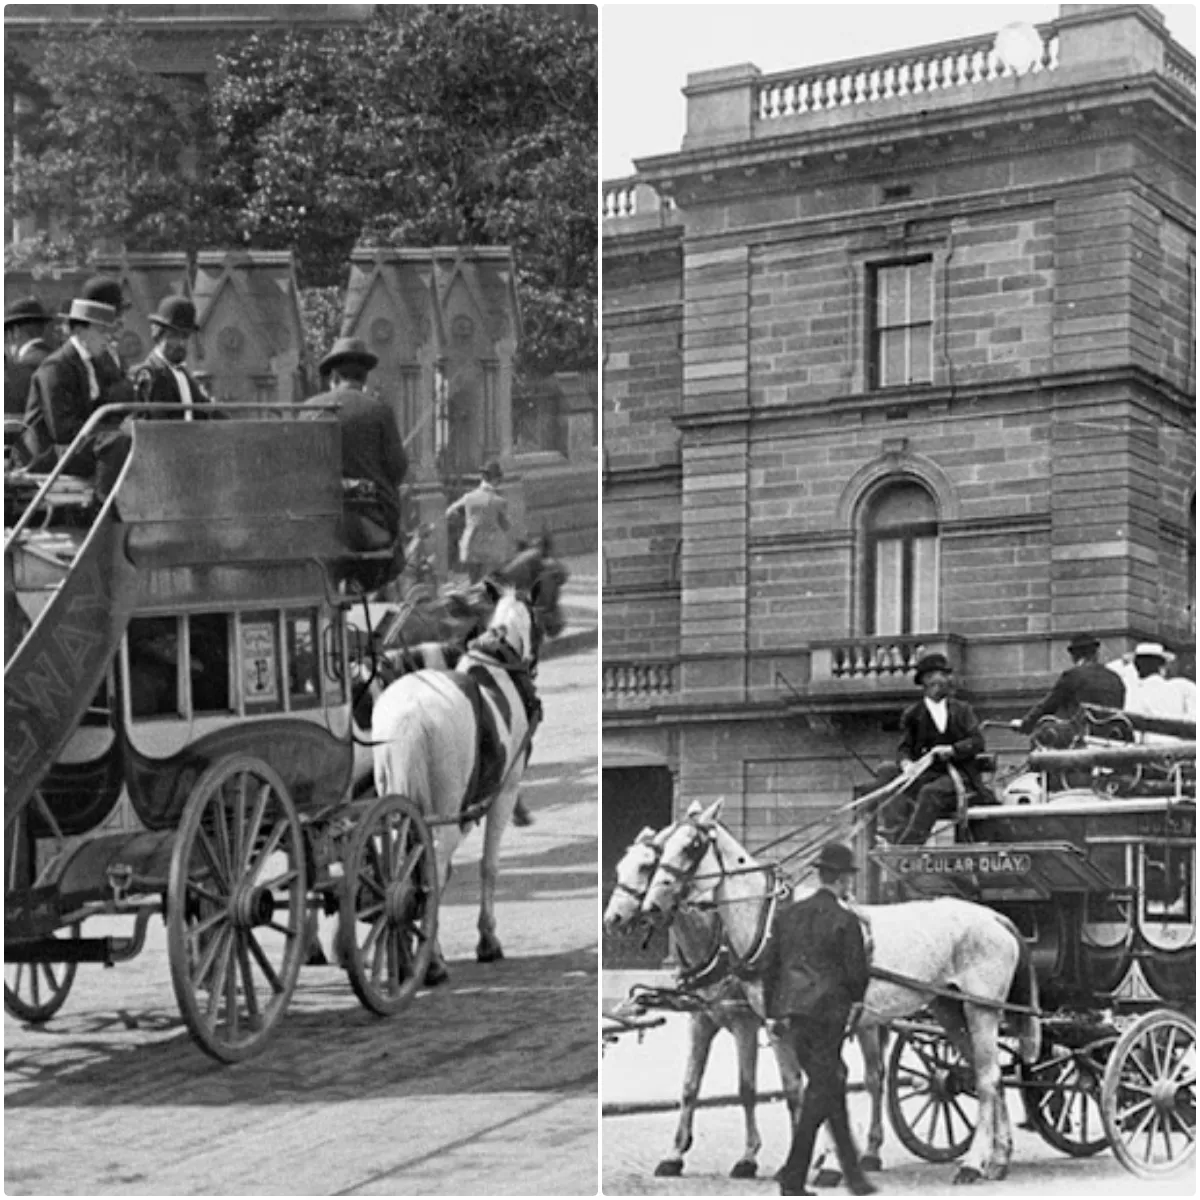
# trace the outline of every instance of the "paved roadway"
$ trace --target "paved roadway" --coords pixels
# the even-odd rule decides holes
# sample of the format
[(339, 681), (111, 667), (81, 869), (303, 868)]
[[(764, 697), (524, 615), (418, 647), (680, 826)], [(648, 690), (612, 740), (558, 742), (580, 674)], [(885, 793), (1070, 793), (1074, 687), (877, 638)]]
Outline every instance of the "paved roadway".
[[(743, 1123), (739, 1106), (702, 1108), (696, 1116), (694, 1148), (687, 1157), (682, 1178), (654, 1178), (654, 1167), (671, 1149), (677, 1117), (675, 1111), (605, 1116), (602, 1122), (603, 1159), (602, 1188), (606, 1196), (660, 1195), (749, 1197), (779, 1195), (771, 1177), (782, 1164), (788, 1145), (786, 1106), (779, 1101), (759, 1107), (759, 1124), (763, 1140), (758, 1181), (730, 1180), (727, 1173), (742, 1153)], [(1170, 1181), (1144, 1182), (1127, 1173), (1107, 1151), (1087, 1160), (1071, 1159), (1048, 1147), (1035, 1133), (1015, 1128), (1020, 1106), (1010, 1095), (1009, 1104), (1014, 1121), (1015, 1146), (1010, 1176), (1005, 1182), (980, 1184), (968, 1190), (951, 1184), (954, 1166), (928, 1164), (909, 1155), (885, 1126), (884, 1171), (872, 1178), (882, 1194), (982, 1196), (1195, 1196), (1195, 1167)], [(603, 1101), (606, 1108), (678, 1097), (686, 1055), (686, 1018), (672, 1013), (664, 1026), (644, 1032), (641, 1042), (631, 1033), (605, 1049), (601, 1068)], [(716, 1039), (701, 1096), (732, 1096), (735, 1091), (736, 1070), (732, 1037), (723, 1033)], [(767, 1092), (780, 1086), (771, 1053), (765, 1051), (760, 1058), (759, 1090)], [(865, 1097), (851, 1096), (851, 1115), (861, 1150), (867, 1114)], [(607, 1005), (627, 989), (628, 979), (605, 973), (603, 994)], [(847, 1054), (851, 1080), (862, 1077), (850, 1054)], [(821, 1190), (817, 1194), (846, 1196), (844, 1189)]]
[(60, 1016), (40, 1031), (5, 1017), (5, 1192), (10, 1195), (331, 1195), (594, 1195), (597, 1187), (597, 654), (594, 645), (544, 663), (539, 680), (546, 712), (524, 789), (537, 823), (506, 834), (496, 914), (507, 961), (483, 967), (474, 962), (479, 832), (465, 842), (441, 910), (442, 943), (452, 968), (449, 986), (420, 994), (401, 1016), (384, 1022), (360, 1008), (341, 970), (305, 968), (283, 1026), (261, 1057), (235, 1067), (222, 1067), (194, 1048), (175, 1009), (161, 924), (140, 959), (111, 969), (83, 966)]

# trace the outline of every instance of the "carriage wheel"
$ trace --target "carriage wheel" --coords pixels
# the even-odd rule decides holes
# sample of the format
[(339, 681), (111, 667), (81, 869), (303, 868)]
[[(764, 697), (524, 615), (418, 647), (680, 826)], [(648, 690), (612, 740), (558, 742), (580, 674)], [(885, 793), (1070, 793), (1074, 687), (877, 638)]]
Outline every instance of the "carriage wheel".
[(1101, 1091), (1103, 1124), (1116, 1157), (1131, 1173), (1152, 1180), (1172, 1173), (1192, 1162), (1195, 1152), (1195, 1104), (1196, 1060), (1194, 1020), (1168, 1010), (1158, 1010), (1142, 1016), (1121, 1036), (1107, 1063)]
[(307, 948), (304, 837), (295, 807), (279, 775), (255, 757), (237, 756), (218, 762), (202, 775), (186, 804), (173, 849), (168, 884), (168, 947), (172, 982), (179, 1007), (193, 1039), (207, 1053), (222, 1062), (238, 1062), (260, 1051), (285, 1013)]
[[(5, 961), (4, 1008), (13, 1017), (31, 1024), (43, 1024), (57, 1013), (67, 998), (74, 981), (78, 964), (73, 961), (27, 963)], [(68, 938), (80, 937), (80, 924), (69, 926)]]
[(1060, 1046), (1052, 1046), (1048, 1055), (1034, 1065), (1020, 1064), (1021, 1083), (1034, 1085), (1022, 1090), (1029, 1122), (1045, 1142), (1061, 1152), (1074, 1157), (1092, 1156), (1109, 1146), (1103, 1120), (1100, 1095), (1105, 1065), (1118, 1038), (1114, 1033), (1074, 1050)]
[(374, 800), (356, 825), (347, 851), (339, 910), (339, 955), (356, 995), (364, 1006), (383, 1017), (401, 1011), (423, 982), (435, 948), (438, 900), (436, 859), (431, 831), (416, 805), (405, 797), (391, 795)]
[(944, 1163), (953, 1161), (965, 1153), (974, 1134), (975, 1124), (966, 1102), (975, 1103), (974, 1071), (941, 1032), (932, 1030), (908, 1029), (898, 1033), (890, 1054), (887, 1072), (887, 1105), (890, 1122), (901, 1143), (913, 1154), (929, 1162)]

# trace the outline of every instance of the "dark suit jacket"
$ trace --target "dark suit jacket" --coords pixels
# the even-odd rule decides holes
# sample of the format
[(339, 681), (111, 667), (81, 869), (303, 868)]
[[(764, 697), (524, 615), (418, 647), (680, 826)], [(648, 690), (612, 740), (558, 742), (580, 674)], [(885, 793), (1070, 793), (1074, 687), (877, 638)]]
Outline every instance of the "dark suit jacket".
[[(977, 792), (982, 792), (982, 781), (975, 758), (985, 750), (984, 738), (976, 715), (966, 702), (949, 697), (947, 701), (948, 720), (945, 732), (939, 731), (922, 699), (905, 710), (901, 716), (902, 737), (899, 748), (900, 758), (915, 761), (937, 745), (951, 745), (955, 749), (951, 760), (970, 787)], [(936, 762), (921, 780), (926, 781), (934, 774), (947, 774), (945, 762)]]
[[(154, 414), (142, 413), (137, 414), (139, 419), (181, 419), (184, 415), (183, 399), (176, 379), (170, 366), (157, 354), (152, 354), (133, 368), (131, 373), (134, 396), (138, 403), (151, 403), (163, 406), (163, 412)], [(197, 417), (218, 416), (218, 412), (211, 398), (186, 368), (181, 367), (190, 387), (194, 409), (205, 407), (207, 411), (193, 413)]]
[(342, 434), (342, 472), (345, 479), (367, 480), (375, 484), (383, 519), (393, 539), (397, 537), (400, 525), (399, 488), (407, 473), (407, 459), (396, 423), (391, 411), (385, 402), (351, 387), (318, 394), (306, 401), (306, 405), (336, 405)]
[(1029, 733), (1043, 716), (1049, 715), (1069, 719), (1079, 711), (1080, 705), (1084, 703), (1119, 709), (1125, 704), (1125, 686), (1120, 677), (1113, 671), (1097, 662), (1084, 662), (1069, 669), (1061, 675), (1048, 695), (1024, 716), (1021, 726), (1022, 732)]
[[(134, 393), (114, 359), (107, 355), (92, 360), (100, 395), (94, 403), (91, 398), (87, 371), (81, 356), (72, 343), (68, 341), (44, 360), (34, 373), (27, 401), (20, 449), (15, 461), (35, 471), (47, 471), (80, 431), (92, 412), (106, 404), (130, 402)], [(92, 447), (84, 447), (65, 469), (69, 473), (89, 476), (93, 470)], [(103, 441), (104, 434), (97, 430), (97, 441)], [(119, 417), (112, 423), (119, 426)]]
[(764, 961), (764, 997), (768, 1016), (778, 1019), (793, 1014), (829, 1016), (832, 1020), (840, 1012), (842, 1023), (851, 1005), (862, 1000), (870, 979), (861, 923), (832, 893), (822, 887), (815, 894), (778, 911)]
[(6, 361), (4, 406), (6, 416), (23, 417), (26, 410), (29, 388), (34, 373), (51, 352), (51, 347), (42, 339), (35, 339), (24, 345), (15, 361)]

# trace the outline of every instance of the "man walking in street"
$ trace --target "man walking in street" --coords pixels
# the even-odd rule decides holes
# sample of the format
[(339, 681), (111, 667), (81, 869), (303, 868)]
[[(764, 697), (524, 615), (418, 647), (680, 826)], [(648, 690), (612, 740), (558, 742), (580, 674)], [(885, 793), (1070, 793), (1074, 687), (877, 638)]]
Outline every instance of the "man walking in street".
[(846, 1095), (846, 1072), (840, 1049), (851, 1014), (863, 1000), (869, 980), (866, 952), (860, 922), (844, 905), (856, 867), (849, 847), (831, 842), (823, 847), (816, 863), (820, 886), (813, 895), (779, 911), (768, 945), (764, 970), (764, 997), (767, 1016), (791, 1046), (809, 1083), (787, 1160), (778, 1175), (782, 1195), (811, 1195), (805, 1186), (810, 1168), (815, 1138), (822, 1124), (828, 1121), (846, 1185), (853, 1195), (870, 1195), (876, 1190), (863, 1173), (849, 1123)]
[(924, 690), (924, 698), (902, 712), (901, 719), (902, 736), (898, 758), (901, 771), (932, 750), (935, 756), (933, 763), (915, 782), (883, 806), (880, 812), (880, 836), (886, 841), (897, 844), (923, 845), (936, 819), (956, 816), (960, 805), (986, 800), (976, 758), (986, 749), (978, 719), (969, 705), (950, 696), (953, 668), (944, 654), (930, 653), (918, 660), (914, 670), (914, 682)]
[(1067, 720), (1074, 719), (1083, 703), (1120, 710), (1125, 702), (1125, 685), (1118, 674), (1099, 662), (1100, 640), (1091, 634), (1076, 634), (1066, 646), (1074, 666), (1061, 674), (1052, 689), (1045, 698), (1029, 710), (1025, 717), (1015, 724), (1022, 733), (1029, 734), (1045, 715)]
[(461, 512), (464, 518), (464, 527), (460, 542), (460, 561), (465, 564), (471, 584), (479, 582), (487, 573), (504, 565), (508, 557), (508, 531), (507, 502), (496, 488), (503, 476), (499, 463), (492, 460), (481, 470), (480, 484), (447, 508), (447, 518)]

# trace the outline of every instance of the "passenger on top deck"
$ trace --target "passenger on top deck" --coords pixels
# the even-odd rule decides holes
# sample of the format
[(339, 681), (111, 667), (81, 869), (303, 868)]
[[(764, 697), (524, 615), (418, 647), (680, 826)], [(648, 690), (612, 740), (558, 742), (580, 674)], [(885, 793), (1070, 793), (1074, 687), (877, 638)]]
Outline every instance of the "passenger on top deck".
[(4, 405), (5, 417), (20, 420), (24, 415), (29, 388), (34, 372), (52, 352), (52, 347), (44, 338), (53, 316), (35, 296), (28, 296), (10, 303), (5, 310), (4, 323), (5, 355), (5, 384)]
[(377, 587), (398, 574), (403, 567), (399, 491), (407, 472), (407, 459), (392, 409), (382, 400), (363, 391), (369, 374), (379, 361), (360, 338), (339, 338), (319, 365), (321, 373), (329, 373), (331, 389), (305, 401), (306, 406), (335, 406), (342, 433), (342, 468), (345, 490), (341, 537), (349, 549), (358, 552), (397, 550), (389, 570), (373, 585)]
[(192, 419), (196, 416), (221, 415), (208, 394), (185, 366), (189, 340), (198, 330), (194, 303), (182, 296), (168, 296), (148, 319), (153, 329), (154, 346), (150, 354), (132, 370), (133, 387), (138, 403), (159, 405), (161, 412), (137, 414), (138, 419)]
[(924, 690), (924, 699), (905, 709), (901, 716), (902, 735), (898, 758), (902, 770), (932, 750), (935, 754), (935, 762), (907, 788), (880, 808), (877, 831), (882, 839), (893, 844), (923, 844), (936, 820), (956, 816), (961, 799), (966, 804), (993, 803), (983, 785), (976, 757), (986, 749), (981, 727), (970, 705), (951, 696), (953, 670), (946, 656), (933, 652), (919, 659), (914, 669), (914, 682)]
[(1129, 713), (1156, 718), (1196, 722), (1196, 691), (1194, 683), (1181, 677), (1169, 680), (1165, 675), (1167, 659), (1163, 646), (1158, 643), (1141, 643), (1135, 649), (1134, 664), (1138, 677), (1137, 682), (1130, 688), (1126, 699), (1125, 708)]
[(1043, 717), (1048, 716), (1069, 720), (1078, 714), (1083, 703), (1117, 709), (1124, 706), (1126, 687), (1120, 676), (1099, 662), (1100, 641), (1093, 634), (1074, 635), (1066, 648), (1074, 665), (1060, 675), (1050, 692), (1020, 720), (1011, 724), (1023, 733), (1029, 734)]

